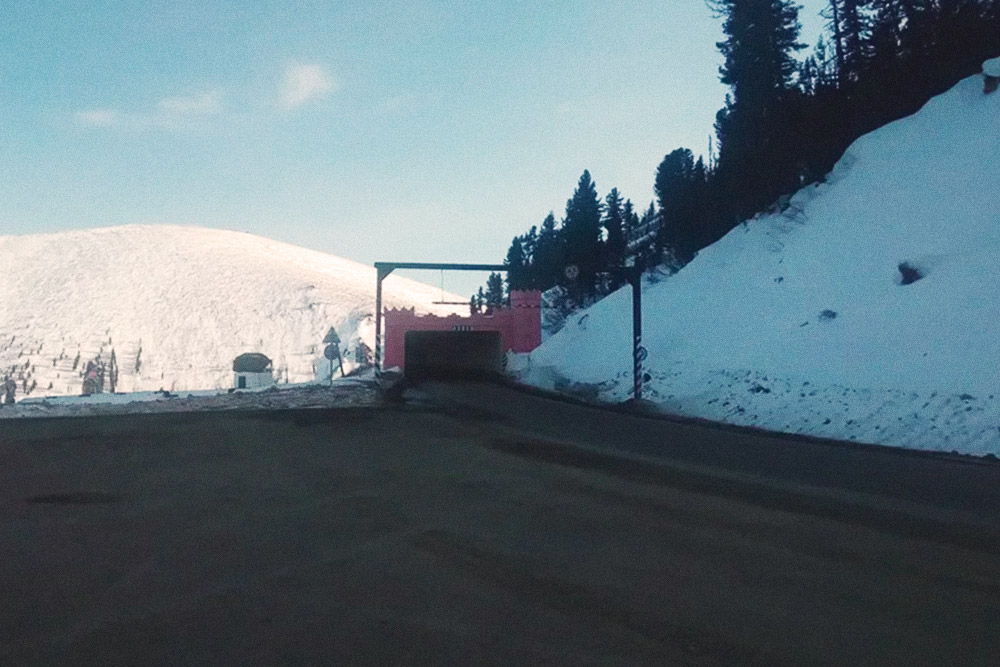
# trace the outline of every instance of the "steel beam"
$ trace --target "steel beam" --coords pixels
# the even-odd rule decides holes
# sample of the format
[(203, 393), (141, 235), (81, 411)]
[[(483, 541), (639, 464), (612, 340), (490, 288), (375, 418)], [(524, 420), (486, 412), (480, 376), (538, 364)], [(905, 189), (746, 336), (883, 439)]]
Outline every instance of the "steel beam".
[(510, 268), (502, 264), (478, 264), (456, 263), (433, 263), (411, 262), (375, 262), (374, 266), (378, 269), (385, 269), (390, 272), (396, 269), (439, 270), (482, 271), (505, 272)]

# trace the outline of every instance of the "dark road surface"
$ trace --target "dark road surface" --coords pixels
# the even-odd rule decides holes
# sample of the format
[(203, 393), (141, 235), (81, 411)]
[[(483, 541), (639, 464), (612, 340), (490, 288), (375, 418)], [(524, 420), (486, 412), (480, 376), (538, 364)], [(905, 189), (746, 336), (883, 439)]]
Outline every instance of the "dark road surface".
[(486, 384), (428, 384), (408, 393), (406, 405), (351, 409), (146, 415), (0, 421), (0, 665), (982, 665), (1000, 665), (1000, 466), (988, 462), (798, 440), (759, 433), (610, 412)]

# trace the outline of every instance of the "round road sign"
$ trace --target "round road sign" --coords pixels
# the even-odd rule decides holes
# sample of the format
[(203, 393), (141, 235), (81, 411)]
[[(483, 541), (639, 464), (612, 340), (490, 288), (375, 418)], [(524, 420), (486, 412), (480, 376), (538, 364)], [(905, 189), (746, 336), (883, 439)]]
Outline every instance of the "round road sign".
[(332, 344), (326, 346), (324, 350), (324, 356), (329, 360), (333, 360), (339, 357), (339, 350), (337, 346)]

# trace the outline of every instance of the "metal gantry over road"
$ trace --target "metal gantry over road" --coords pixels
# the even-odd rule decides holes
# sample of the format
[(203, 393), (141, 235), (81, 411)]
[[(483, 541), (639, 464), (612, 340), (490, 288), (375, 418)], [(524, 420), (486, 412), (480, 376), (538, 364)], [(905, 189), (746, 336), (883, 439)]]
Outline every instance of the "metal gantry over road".
[[(497, 272), (507, 273), (510, 266), (499, 264), (448, 263), (402, 262), (374, 262), (377, 273), (375, 331), (376, 338), (374, 356), (376, 373), (382, 373), (382, 283), (395, 269), (426, 270), (442, 270)], [(643, 365), (647, 352), (642, 346), (641, 280), (643, 269), (641, 263), (620, 268), (620, 274), (626, 278), (632, 287), (632, 302), (633, 336), (632, 346), (633, 364), (633, 400), (641, 400), (643, 388)]]
[(507, 272), (509, 267), (505, 265), (489, 264), (454, 263), (395, 262), (374, 262), (377, 273), (376, 298), (376, 336), (374, 357), (376, 373), (380, 373), (382, 369), (382, 339), (381, 335), (382, 323), (382, 283), (395, 269), (426, 270), (442, 270), (497, 272)]

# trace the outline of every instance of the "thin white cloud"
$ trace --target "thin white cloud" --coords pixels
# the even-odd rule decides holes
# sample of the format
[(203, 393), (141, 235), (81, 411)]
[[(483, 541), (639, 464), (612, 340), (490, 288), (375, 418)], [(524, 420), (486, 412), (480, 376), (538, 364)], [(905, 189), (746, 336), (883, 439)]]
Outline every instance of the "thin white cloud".
[(182, 116), (207, 115), (217, 114), (221, 109), (221, 93), (216, 90), (194, 96), (169, 98), (162, 99), (157, 103), (157, 107), (162, 114)]
[(111, 109), (92, 109), (90, 110), (83, 110), (76, 112), (75, 117), (78, 123), (85, 125), (93, 126), (108, 127), (116, 124), (119, 120), (119, 116), (117, 112)]
[(145, 112), (120, 111), (108, 108), (100, 108), (76, 111), (75, 120), (82, 125), (94, 127), (120, 127), (130, 129), (167, 128), (176, 128), (197, 118), (219, 114), (222, 109), (222, 96), (221, 91), (215, 90), (192, 96), (165, 98), (158, 100), (153, 111)]
[(299, 107), (308, 102), (326, 97), (338, 87), (337, 83), (323, 65), (317, 64), (294, 64), (286, 68), (279, 96), (279, 107), (288, 110)]

